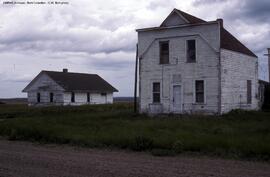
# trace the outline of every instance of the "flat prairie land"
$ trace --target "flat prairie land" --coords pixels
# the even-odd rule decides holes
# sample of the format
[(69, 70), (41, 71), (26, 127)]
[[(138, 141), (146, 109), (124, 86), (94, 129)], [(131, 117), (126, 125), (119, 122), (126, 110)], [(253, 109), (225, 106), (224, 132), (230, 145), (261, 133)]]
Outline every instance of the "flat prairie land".
[(25, 105), (0, 105), (0, 136), (9, 140), (19, 140), (43, 143), (66, 144), (74, 146), (104, 149), (124, 149), (134, 151), (143, 151), (151, 155), (158, 156), (176, 156), (179, 154), (185, 154), (198, 155), (230, 159), (253, 160), (263, 161), (268, 163), (270, 159), (270, 112), (243, 111), (237, 110), (222, 116), (208, 116), (198, 115), (194, 116), (184, 115), (165, 115), (154, 117), (149, 117), (145, 115), (135, 115), (132, 111), (132, 105), (127, 103), (122, 104), (104, 105), (94, 105), (74, 107), (60, 107), (30, 108)]

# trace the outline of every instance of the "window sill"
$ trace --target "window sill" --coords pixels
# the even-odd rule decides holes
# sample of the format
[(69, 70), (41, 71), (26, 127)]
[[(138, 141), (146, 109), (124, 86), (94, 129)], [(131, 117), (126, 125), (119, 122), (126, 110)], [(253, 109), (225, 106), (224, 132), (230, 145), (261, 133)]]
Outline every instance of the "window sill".
[(159, 65), (172, 65), (169, 63), (159, 63)]
[(149, 103), (152, 105), (161, 105), (163, 103)]
[(202, 106), (207, 104), (205, 103), (194, 103), (191, 105), (202, 105)]

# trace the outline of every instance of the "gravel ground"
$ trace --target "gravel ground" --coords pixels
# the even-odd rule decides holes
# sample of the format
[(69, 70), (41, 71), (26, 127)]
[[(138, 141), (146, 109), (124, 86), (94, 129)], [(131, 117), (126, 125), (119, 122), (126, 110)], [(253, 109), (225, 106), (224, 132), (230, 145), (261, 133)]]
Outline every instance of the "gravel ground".
[(87, 176), (96, 177), (179, 177), (270, 177), (270, 164), (258, 162), (252, 162), (232, 160), (227, 160), (204, 157), (190, 157), (186, 156), (168, 157), (154, 157), (148, 154), (144, 153), (129, 152), (117, 150), (104, 150), (80, 148), (67, 146), (51, 145), (39, 145), (26, 142), (13, 142), (4, 140), (0, 140), (0, 177), (74, 177), (83, 177)]

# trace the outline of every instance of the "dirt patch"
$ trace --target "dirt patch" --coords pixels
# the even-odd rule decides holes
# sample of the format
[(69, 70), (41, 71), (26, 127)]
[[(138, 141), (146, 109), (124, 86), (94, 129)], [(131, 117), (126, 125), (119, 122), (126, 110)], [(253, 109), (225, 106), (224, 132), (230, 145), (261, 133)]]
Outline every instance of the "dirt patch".
[(40, 145), (24, 142), (13, 142), (4, 140), (0, 140), (0, 177), (16, 177), (55, 176), (59, 177), (63, 176), (67, 177), (71, 176), (82, 177), (88, 176), (97, 177), (163, 177), (210, 177), (208, 176), (217, 177), (252, 177), (256, 176), (263, 177), (270, 177), (270, 164), (257, 162), (251, 162), (232, 160), (227, 160), (204, 157), (188, 157), (184, 156), (170, 157), (155, 157), (145, 153), (128, 152), (115, 150), (103, 150), (79, 148), (66, 146), (50, 145)]

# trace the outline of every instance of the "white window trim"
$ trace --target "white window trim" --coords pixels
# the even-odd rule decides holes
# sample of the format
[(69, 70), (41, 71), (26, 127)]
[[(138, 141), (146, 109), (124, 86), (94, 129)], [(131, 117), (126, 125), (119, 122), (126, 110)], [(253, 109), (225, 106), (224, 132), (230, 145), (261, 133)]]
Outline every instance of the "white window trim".
[[(198, 60), (197, 55), (198, 57), (197, 53), (198, 49), (197, 51), (197, 39), (193, 38), (191, 39), (186, 39), (185, 44), (185, 62), (188, 63), (197, 63)], [(191, 40), (195, 40), (195, 62), (189, 62), (187, 58), (187, 51), (188, 45), (188, 41), (190, 41)]]
[[(170, 44), (170, 40), (164, 40), (166, 39), (162, 40), (159, 40), (158, 45), (158, 51), (159, 55), (157, 56), (159, 56), (158, 60), (158, 64), (161, 65), (170, 65), (170, 60), (171, 56), (170, 58), (171, 52), (170, 48), (171, 50)], [(164, 64), (161, 64), (160, 61), (160, 56), (161, 58), (160, 53), (161, 53), (160, 48), (160, 43), (166, 43), (164, 42), (168, 42), (169, 48), (169, 59), (168, 63)]]
[[(161, 104), (162, 102), (162, 82), (159, 80), (152, 80), (151, 83), (151, 90), (150, 91), (151, 95), (151, 99), (150, 104)], [(159, 103), (155, 102), (157, 103), (153, 102), (153, 83), (160, 83), (160, 102)]]
[[(206, 96), (206, 80), (204, 79), (197, 79), (193, 81), (193, 104), (201, 105), (205, 105), (207, 103)], [(205, 102), (201, 103), (196, 102), (196, 81), (203, 81), (204, 83), (204, 101)]]

